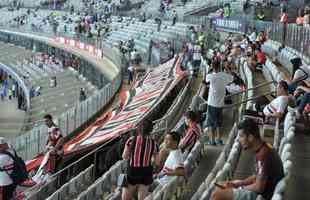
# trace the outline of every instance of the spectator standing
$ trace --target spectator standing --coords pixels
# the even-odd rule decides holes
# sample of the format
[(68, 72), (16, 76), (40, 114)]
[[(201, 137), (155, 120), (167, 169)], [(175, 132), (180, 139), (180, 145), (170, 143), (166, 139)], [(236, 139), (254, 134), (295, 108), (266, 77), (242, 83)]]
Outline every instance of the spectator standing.
[(296, 24), (300, 26), (303, 26), (304, 22), (304, 16), (303, 9), (299, 9), (298, 11), (298, 15), (296, 19)]
[(127, 141), (122, 155), (123, 159), (128, 160), (127, 176), (127, 180), (128, 184), (123, 188), (122, 195), (122, 200), (129, 200), (133, 199), (134, 192), (137, 190), (138, 194), (138, 199), (142, 200), (146, 197), (148, 190), (149, 185), (153, 183), (153, 168), (151, 164), (152, 157), (158, 153), (158, 147), (155, 141), (149, 134), (152, 129), (152, 125), (150, 121), (145, 121), (143, 126), (143, 130), (139, 130), (139, 132), (134, 136), (130, 137)]
[(16, 98), (16, 83), (13, 83), (12, 88), (13, 98)]
[(87, 97), (86, 96), (85, 89), (83, 88), (81, 88), (80, 91), (79, 101), (81, 102), (85, 100), (86, 100)]
[(220, 62), (216, 60), (212, 63), (213, 72), (212, 74), (208, 74), (205, 81), (210, 84), (209, 89), (208, 99), (207, 122), (207, 126), (209, 134), (209, 144), (214, 145), (218, 144), (221, 145), (223, 144), (222, 138), (222, 134), (220, 132), (219, 128), (221, 127), (222, 121), (222, 108), (224, 105), (224, 101), (226, 92), (225, 88), (229, 83), (233, 82), (233, 76), (224, 72), (220, 72)]
[(155, 21), (157, 24), (157, 31), (160, 32), (161, 28), (162, 21), (158, 16), (156, 19), (155, 17)]
[(259, 194), (263, 196), (263, 199), (270, 200), (272, 196), (277, 183), (284, 177), (284, 172), (281, 159), (277, 152), (261, 139), (258, 126), (253, 119), (247, 119), (244, 120), (238, 124), (238, 129), (239, 141), (243, 149), (249, 149), (255, 152), (255, 175), (251, 176), (246, 179), (242, 180), (237, 180), (229, 181), (224, 183), (225, 188), (216, 188), (212, 195), (211, 200), (255, 200)]
[(172, 25), (173, 27), (176, 23), (177, 19), (177, 14), (176, 10), (173, 10), (172, 17)]
[(166, 160), (163, 168), (159, 174), (158, 177), (159, 177), (158, 182), (162, 185), (164, 185), (168, 183), (173, 177), (178, 176), (183, 176), (185, 175), (184, 164), (184, 159), (183, 155), (181, 151), (178, 147), (179, 146), (180, 136), (178, 132), (171, 132), (167, 134), (166, 135), (164, 140), (166, 148), (170, 148), (170, 152)]
[(131, 64), (128, 68), (128, 85), (129, 85), (133, 82), (134, 78), (135, 70), (133, 65)]
[(11, 88), (9, 88), (8, 91), (8, 99), (11, 100), (12, 100), (13, 93)]
[(63, 153), (63, 144), (64, 140), (59, 128), (57, 126), (53, 121), (52, 115), (48, 114), (44, 116), (44, 120), (46, 125), (48, 129), (48, 139), (46, 144), (47, 148), (47, 150), (51, 150), (50, 157), (47, 166), (47, 171), (49, 172), (53, 172), (55, 171), (58, 164), (62, 157)]
[(13, 171), (14, 160), (8, 155), (2, 152), (6, 151), (12, 153), (8, 145), (5, 138), (1, 137), (0, 138), (0, 199), (3, 200), (9, 200), (13, 198), (13, 194), (15, 190), (16, 186), (13, 184), (13, 180), (11, 178), (9, 174), (11, 174)]
[(283, 7), (280, 17), (280, 24), (281, 22), (283, 27), (282, 42), (282, 47), (284, 47), (286, 42), (286, 36), (288, 21), (288, 14), (286, 9), (284, 8)]
[(168, 58), (171, 59), (174, 57), (175, 51), (171, 42), (168, 42)]
[(198, 40), (196, 41), (195, 42), (195, 43), (193, 47), (192, 58), (192, 63), (194, 70), (194, 76), (198, 76), (196, 75), (198, 74), (201, 63), (202, 49), (200, 45), (199, 44)]

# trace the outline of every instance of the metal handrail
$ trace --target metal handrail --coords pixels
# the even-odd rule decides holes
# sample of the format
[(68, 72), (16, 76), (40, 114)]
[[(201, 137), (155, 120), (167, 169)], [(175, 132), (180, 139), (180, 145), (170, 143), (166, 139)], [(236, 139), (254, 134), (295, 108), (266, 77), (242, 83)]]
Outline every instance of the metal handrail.
[(273, 80), (271, 81), (259, 84), (258, 83), (255, 87), (249, 88), (240, 92), (234, 93), (235, 94), (230, 94), (224, 97), (231, 97), (242, 94), (243, 93), (253, 90), (263, 87), (268, 86), (272, 84), (274, 84), (277, 82)]
[(248, 103), (246, 102), (250, 101), (260, 98), (261, 96), (270, 95), (276, 93), (275, 91), (270, 91), (272, 92), (268, 92), (261, 94), (262, 95), (252, 97), (242, 101), (240, 101), (236, 103), (226, 106), (222, 107), (225, 108), (229, 108), (241, 105), (241, 104)]

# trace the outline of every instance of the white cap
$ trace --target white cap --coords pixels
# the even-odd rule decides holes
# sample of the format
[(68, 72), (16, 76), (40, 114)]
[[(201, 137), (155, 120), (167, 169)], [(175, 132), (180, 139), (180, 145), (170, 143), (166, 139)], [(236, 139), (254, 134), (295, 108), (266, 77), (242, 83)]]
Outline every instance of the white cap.
[(5, 144), (7, 144), (7, 142), (5, 138), (4, 137), (0, 137), (0, 145)]

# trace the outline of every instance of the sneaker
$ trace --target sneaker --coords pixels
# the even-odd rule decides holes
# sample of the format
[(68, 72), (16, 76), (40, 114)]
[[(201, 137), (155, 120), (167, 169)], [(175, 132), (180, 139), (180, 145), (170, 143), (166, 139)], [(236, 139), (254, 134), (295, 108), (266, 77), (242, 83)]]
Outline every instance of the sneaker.
[(218, 146), (224, 145), (224, 143), (222, 139), (218, 139), (217, 141), (216, 139), (216, 145), (220, 145)]

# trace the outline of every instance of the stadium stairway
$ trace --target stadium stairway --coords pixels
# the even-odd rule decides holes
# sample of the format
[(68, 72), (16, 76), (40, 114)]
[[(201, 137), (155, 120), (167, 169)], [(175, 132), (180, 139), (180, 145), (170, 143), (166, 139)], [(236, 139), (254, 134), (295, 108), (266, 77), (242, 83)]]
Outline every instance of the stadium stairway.
[[(85, 88), (86, 94), (87, 96), (91, 96), (95, 92), (96, 88), (90, 83), (85, 80), (69, 69), (65, 69), (63, 72), (59, 72), (55, 74), (44, 77), (38, 80), (34, 80), (33, 83), (34, 88), (40, 86), (41, 88), (39, 96), (33, 97), (31, 103), (30, 118), (32, 122), (42, 119), (43, 116), (48, 113), (58, 116), (66, 110), (73, 106), (75, 103), (79, 102), (79, 96), (80, 88)], [(57, 87), (49, 87), (51, 76), (57, 76)]]
[[(225, 146), (216, 146), (206, 145), (205, 143), (204, 149), (205, 153), (201, 159), (201, 160), (197, 168), (186, 184), (184, 192), (180, 198), (180, 200), (187, 200), (191, 198), (197, 190), (201, 184), (207, 177), (212, 170), (214, 166), (224, 147)], [(228, 108), (227, 110), (222, 111), (229, 114), (230, 115), (225, 115), (224, 122), (223, 121), (224, 126), (221, 130), (223, 134), (224, 139), (224, 143), (226, 143), (228, 135), (233, 125), (233, 112), (230, 112)], [(203, 134), (207, 134), (206, 132)]]
[(8, 100), (1, 102), (0, 103), (1, 107), (0, 112), (0, 135), (9, 139), (14, 138), (20, 134), (24, 124), (26, 115), (24, 111), (20, 110), (17, 109), (17, 102), (14, 98), (14, 100)]

